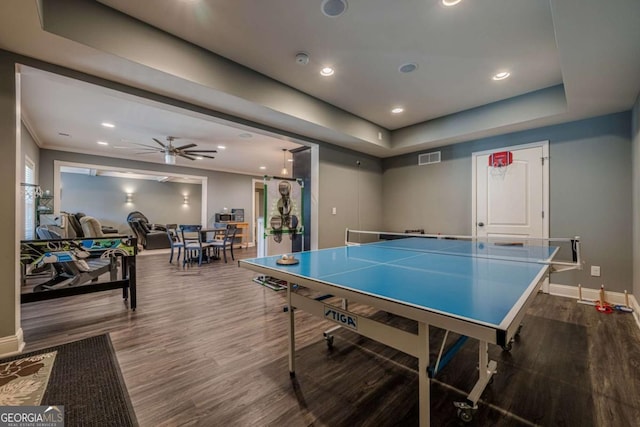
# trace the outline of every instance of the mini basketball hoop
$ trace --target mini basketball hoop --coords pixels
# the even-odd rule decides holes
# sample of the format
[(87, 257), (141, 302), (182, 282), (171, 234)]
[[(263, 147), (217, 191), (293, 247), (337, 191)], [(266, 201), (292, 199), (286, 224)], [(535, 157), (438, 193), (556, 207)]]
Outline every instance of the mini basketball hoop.
[(492, 176), (498, 176), (502, 178), (507, 174), (508, 166), (512, 164), (513, 160), (513, 156), (512, 152), (506, 151), (492, 153), (488, 158), (490, 170)]

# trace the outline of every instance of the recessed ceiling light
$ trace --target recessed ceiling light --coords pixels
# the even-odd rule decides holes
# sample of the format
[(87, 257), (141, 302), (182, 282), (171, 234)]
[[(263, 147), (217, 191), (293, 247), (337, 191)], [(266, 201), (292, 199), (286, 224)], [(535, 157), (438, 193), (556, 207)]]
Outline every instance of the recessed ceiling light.
[(345, 13), (348, 7), (348, 4), (346, 0), (323, 0), (321, 6), (321, 10), (324, 15), (328, 17), (336, 17), (340, 16)]
[(195, 159), (197, 160), (201, 160), (204, 158), (201, 156), (195, 156)]
[(217, 148), (222, 150), (226, 149), (226, 146), (222, 145), (218, 145)]
[(260, 166), (259, 169), (261, 170), (265, 170), (266, 168), (266, 166)]
[(402, 65), (398, 68), (399, 72), (404, 73), (410, 73), (414, 71), (418, 68), (418, 64), (414, 63), (407, 63)]
[(242, 133), (237, 136), (244, 139), (248, 139), (253, 137), (253, 135), (249, 133)]
[(289, 162), (293, 162), (293, 160), (294, 159), (290, 158), (286, 160)]
[(324, 76), (331, 76), (333, 75), (335, 71), (333, 68), (329, 67), (324, 67), (320, 72), (321, 75)]
[(102, 141), (97, 141), (97, 144), (105, 146), (109, 145), (108, 142)]
[(463, 0), (442, 0), (442, 4), (447, 7), (454, 6), (460, 3)]
[(114, 128), (115, 126), (114, 124), (106, 122), (103, 122), (102, 125), (104, 127), (110, 128)]
[(492, 78), (494, 80), (503, 80), (509, 77), (510, 75), (510, 73), (506, 71), (495, 74)]
[(404, 112), (404, 108), (400, 107), (396, 107), (391, 110), (392, 115), (393, 114), (399, 114), (403, 112)]

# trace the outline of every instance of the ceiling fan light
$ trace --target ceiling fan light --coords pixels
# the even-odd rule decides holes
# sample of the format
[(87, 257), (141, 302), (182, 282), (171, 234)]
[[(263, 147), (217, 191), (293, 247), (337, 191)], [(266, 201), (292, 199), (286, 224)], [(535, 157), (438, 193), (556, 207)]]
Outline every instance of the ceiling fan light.
[(171, 165), (175, 165), (176, 161), (176, 156), (170, 153), (165, 153), (165, 163)]

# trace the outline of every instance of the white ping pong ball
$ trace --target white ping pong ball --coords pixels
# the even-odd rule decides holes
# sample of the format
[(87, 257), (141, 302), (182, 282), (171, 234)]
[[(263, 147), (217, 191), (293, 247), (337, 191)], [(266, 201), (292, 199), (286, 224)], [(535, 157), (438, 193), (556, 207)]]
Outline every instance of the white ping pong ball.
[(289, 257), (285, 254), (281, 256), (283, 257), (282, 258), (283, 260), (287, 260), (288, 258)]

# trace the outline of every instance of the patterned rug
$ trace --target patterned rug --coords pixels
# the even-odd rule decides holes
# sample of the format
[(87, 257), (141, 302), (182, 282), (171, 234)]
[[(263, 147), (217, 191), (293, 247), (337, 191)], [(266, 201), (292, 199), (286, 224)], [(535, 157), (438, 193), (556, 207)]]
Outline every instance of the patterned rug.
[(125, 427), (138, 425), (109, 335), (105, 334), (58, 346), (0, 360), (0, 405), (41, 405), (64, 406), (65, 425), (74, 426), (104, 426)]
[(0, 363), (0, 406), (36, 406), (40, 405), (45, 390), (48, 383), (51, 372), (57, 353), (57, 351), (38, 354), (27, 357), (23, 357), (19, 359)]

